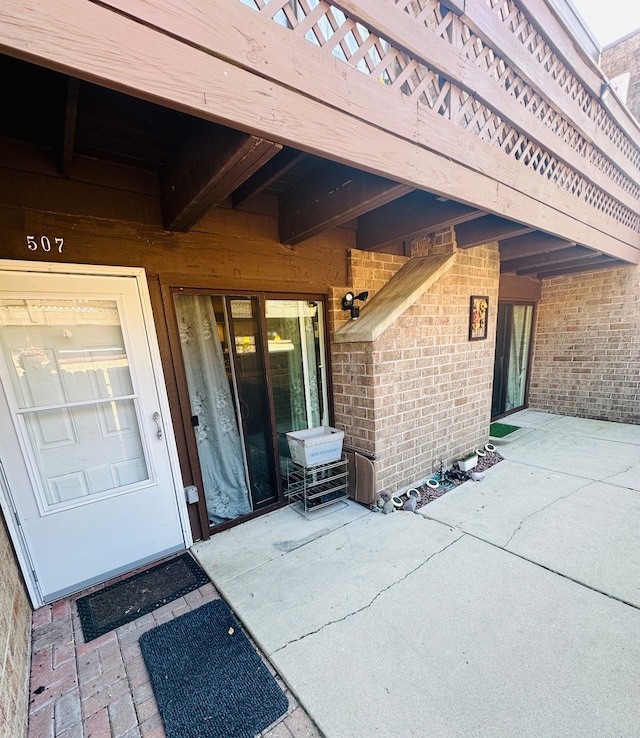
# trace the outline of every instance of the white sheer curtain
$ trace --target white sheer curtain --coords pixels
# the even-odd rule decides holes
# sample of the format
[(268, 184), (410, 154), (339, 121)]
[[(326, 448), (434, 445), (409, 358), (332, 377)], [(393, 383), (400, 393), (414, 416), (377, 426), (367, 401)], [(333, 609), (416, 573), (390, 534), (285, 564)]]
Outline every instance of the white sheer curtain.
[[(303, 300), (267, 300), (267, 326), (270, 336), (278, 337), (270, 342), (270, 351), (272, 351), (272, 370), (278, 374), (277, 378), (272, 375), (273, 386), (279, 388), (289, 398), (286, 410), (282, 403), (276, 402), (276, 422), (280, 431), (300, 430), (321, 425), (326, 414), (320, 385), (319, 368), (322, 363), (316, 339), (318, 317), (317, 316), (318, 306)], [(289, 345), (290, 351), (276, 351), (277, 346)]]
[(314, 320), (314, 316), (305, 316), (303, 319), (303, 349), (307, 358), (308, 388), (310, 412), (310, 426), (315, 427), (321, 426), (322, 420), (322, 416), (321, 399), (319, 395), (318, 374), (318, 368), (319, 360), (316, 354), (316, 346)]
[(202, 295), (175, 295), (175, 302), (192, 412), (199, 419), (199, 425), (195, 428), (205, 496), (209, 519), (213, 525), (252, 512), (246, 480), (242, 445), (213, 306), (210, 297)]

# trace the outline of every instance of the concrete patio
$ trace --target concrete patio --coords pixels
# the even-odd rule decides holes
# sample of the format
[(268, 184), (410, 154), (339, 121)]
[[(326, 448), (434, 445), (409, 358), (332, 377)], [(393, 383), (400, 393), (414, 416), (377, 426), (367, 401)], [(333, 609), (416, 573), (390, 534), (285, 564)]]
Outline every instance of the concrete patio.
[(290, 508), (251, 521), (194, 546), (193, 553), (326, 738), (499, 736), (639, 736), (640, 727), (640, 544), (637, 532), (640, 515), (640, 427), (524, 411), (508, 417), (508, 422), (522, 428), (498, 448), (505, 460), (488, 470), (482, 482), (467, 482), (413, 514), (405, 511), (382, 516), (354, 503), (310, 522)]

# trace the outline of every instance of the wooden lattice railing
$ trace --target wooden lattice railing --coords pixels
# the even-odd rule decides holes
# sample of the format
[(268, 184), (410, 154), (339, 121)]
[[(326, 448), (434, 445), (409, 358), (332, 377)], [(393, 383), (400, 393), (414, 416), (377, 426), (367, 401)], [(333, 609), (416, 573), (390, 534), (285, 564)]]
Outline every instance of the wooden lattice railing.
[[(640, 150), (597, 99), (593, 97), (547, 43), (534, 26), (512, 0), (485, 0), (505, 28), (544, 71), (549, 83), (557, 85), (573, 104), (592, 121), (627, 163), (626, 168), (639, 177), (630, 176), (585, 137), (578, 127), (520, 75), (499, 52), (480, 37), (457, 16), (435, 0), (387, 0), (418, 23), (428, 46), (430, 35), (447, 42), (527, 111), (533, 121), (558, 137), (558, 146), (551, 152), (531, 135), (508, 121), (472, 90), (398, 47), (359, 21), (350, 17), (337, 6), (324, 0), (242, 0), (246, 4), (365, 74), (379, 80), (395, 92), (399, 92), (478, 137), (537, 174), (621, 224), (640, 233)], [(602, 185), (603, 177), (613, 185), (612, 189), (625, 194), (626, 203), (611, 195)], [(594, 183), (584, 172), (594, 170), (599, 173), (600, 184)], [(573, 166), (562, 159), (562, 151), (572, 150)], [(575, 164), (576, 153), (585, 164), (583, 172)]]
[(630, 163), (640, 171), (640, 150), (616, 123), (605, 108), (585, 88), (553, 51), (531, 23), (512, 0), (489, 0), (491, 6), (501, 20), (531, 56), (569, 97), (592, 119)]

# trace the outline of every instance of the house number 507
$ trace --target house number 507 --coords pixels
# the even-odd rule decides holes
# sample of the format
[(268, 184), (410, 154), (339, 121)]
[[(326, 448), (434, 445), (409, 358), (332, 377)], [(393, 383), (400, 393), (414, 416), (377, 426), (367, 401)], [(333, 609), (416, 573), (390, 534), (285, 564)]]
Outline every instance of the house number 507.
[(52, 249), (57, 247), (57, 252), (62, 254), (64, 242), (64, 237), (53, 237), (53, 246), (51, 239), (46, 235), (41, 235), (38, 240), (35, 235), (26, 235), (26, 242), (27, 246), (30, 251), (36, 251), (40, 249), (45, 252), (50, 252)]

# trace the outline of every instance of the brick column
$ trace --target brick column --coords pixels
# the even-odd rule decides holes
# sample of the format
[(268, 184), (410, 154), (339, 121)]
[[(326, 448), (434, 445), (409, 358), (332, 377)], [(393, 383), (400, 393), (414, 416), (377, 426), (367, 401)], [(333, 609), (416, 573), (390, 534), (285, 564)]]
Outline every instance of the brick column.
[[(497, 243), (457, 252), (453, 229), (413, 245), (412, 253), (416, 256), (458, 252), (456, 264), (378, 338), (370, 343), (337, 344), (332, 346), (333, 387), (337, 426), (345, 430), (345, 442), (378, 455), (376, 466), (378, 490), (385, 488), (396, 491), (416, 483), (431, 473), (433, 460), (441, 459), (448, 463), (487, 440), (490, 420), (499, 273), (499, 258)], [(408, 259), (404, 257), (364, 252), (351, 252), (350, 275), (354, 289), (375, 294)], [(487, 341), (468, 341), (470, 295), (489, 295), (489, 328)]]

